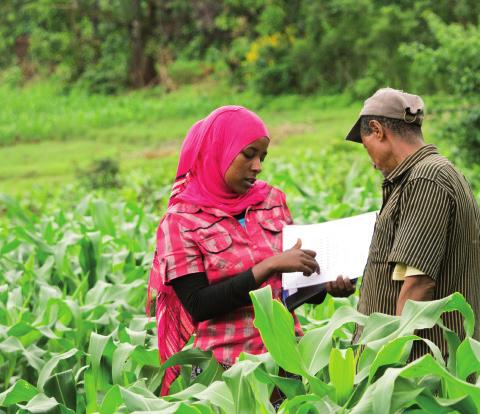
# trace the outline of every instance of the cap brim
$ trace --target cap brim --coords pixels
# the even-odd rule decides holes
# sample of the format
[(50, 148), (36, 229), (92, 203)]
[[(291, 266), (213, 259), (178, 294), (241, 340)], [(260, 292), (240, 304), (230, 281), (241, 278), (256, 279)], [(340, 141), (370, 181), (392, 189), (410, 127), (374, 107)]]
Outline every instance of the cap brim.
[(346, 138), (346, 140), (359, 143), (363, 143), (362, 142), (360, 131), (361, 118), (359, 118), (354, 125), (348, 134)]

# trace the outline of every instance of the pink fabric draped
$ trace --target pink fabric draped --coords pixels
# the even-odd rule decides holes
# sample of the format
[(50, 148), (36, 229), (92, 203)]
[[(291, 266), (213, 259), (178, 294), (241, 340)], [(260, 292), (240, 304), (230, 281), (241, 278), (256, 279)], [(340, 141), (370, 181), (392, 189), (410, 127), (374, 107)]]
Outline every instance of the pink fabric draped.
[(179, 200), (201, 206), (218, 208), (232, 215), (240, 213), (248, 207), (265, 199), (268, 191), (266, 183), (258, 180), (245, 194), (238, 194), (231, 191), (225, 183), (224, 176), (228, 168), (234, 159), (245, 146), (262, 137), (268, 137), (268, 132), (262, 120), (254, 113), (242, 107), (236, 106), (225, 106), (214, 111), (196, 127), (192, 128), (193, 133), (189, 140), (189, 136), (181, 150), (187, 154), (181, 157), (178, 170), (180, 173), (188, 171), (190, 177), (187, 187), (175, 198)]
[[(195, 123), (189, 131), (182, 145), (175, 181), (169, 203), (169, 209), (181, 201), (201, 206), (218, 208), (232, 215), (240, 213), (248, 207), (264, 200), (268, 192), (267, 184), (257, 180), (247, 193), (241, 195), (230, 191), (224, 180), (224, 176), (231, 163), (244, 147), (260, 138), (269, 136), (267, 128), (259, 117), (247, 109), (240, 106), (225, 106), (217, 109), (204, 119)], [(162, 363), (183, 348), (195, 330), (195, 325), (187, 311), (182, 306), (172, 287), (165, 284), (158, 256), (155, 254), (149, 278), (147, 306), (147, 314), (150, 314), (151, 297), (155, 297), (159, 355)], [(178, 367), (167, 368), (162, 384), (161, 395), (167, 395), (171, 385), (180, 372)]]
[(179, 201), (177, 197), (185, 188), (190, 178), (190, 174), (189, 172), (193, 164), (195, 156), (198, 150), (198, 145), (201, 138), (201, 128), (204, 120), (200, 120), (193, 125), (189, 131), (182, 145), (178, 164), (176, 178), (173, 185), (168, 205), (170, 207), (174, 205)]

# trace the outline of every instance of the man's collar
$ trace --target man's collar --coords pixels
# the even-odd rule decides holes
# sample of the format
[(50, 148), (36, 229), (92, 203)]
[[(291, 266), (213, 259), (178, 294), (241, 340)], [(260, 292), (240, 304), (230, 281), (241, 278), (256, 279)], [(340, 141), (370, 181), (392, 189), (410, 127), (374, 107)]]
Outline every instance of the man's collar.
[(384, 183), (393, 183), (401, 177), (408, 171), (416, 164), (428, 156), (434, 154), (438, 154), (437, 148), (433, 145), (425, 145), (409, 156), (403, 161), (385, 178)]

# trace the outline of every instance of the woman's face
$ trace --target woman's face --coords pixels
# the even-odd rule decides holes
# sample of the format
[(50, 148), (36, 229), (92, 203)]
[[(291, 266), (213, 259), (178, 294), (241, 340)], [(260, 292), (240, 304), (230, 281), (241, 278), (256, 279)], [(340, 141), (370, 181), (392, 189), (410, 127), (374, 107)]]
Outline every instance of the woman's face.
[(231, 163), (225, 174), (224, 178), (227, 185), (232, 191), (238, 194), (244, 194), (255, 184), (256, 176), (262, 171), (262, 164), (267, 154), (267, 150), (269, 143), (269, 139), (266, 137), (261, 137), (244, 148), (242, 150)]

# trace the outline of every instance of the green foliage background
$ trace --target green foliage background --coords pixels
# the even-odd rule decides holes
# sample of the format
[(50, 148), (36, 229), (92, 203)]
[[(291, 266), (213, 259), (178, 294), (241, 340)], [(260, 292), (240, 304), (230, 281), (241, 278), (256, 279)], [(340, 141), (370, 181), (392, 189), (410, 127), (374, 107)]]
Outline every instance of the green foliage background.
[[(376, 88), (387, 84), (400, 88), (417, 88), (420, 93), (463, 91), (478, 68), (478, 21), (480, 6), (476, 0), (441, 1), (329, 0), (317, 1), (291, 0), (197, 0), (117, 0), (113, 1), (93, 0), (6, 0), (0, 6), (0, 68), (12, 68), (16, 63), (24, 79), (37, 75), (55, 75), (67, 85), (82, 84), (92, 91), (112, 93), (126, 88), (157, 84), (174, 87), (177, 82), (184, 83), (214, 72), (218, 76), (228, 76), (233, 84), (252, 87), (261, 93), (272, 94), (321, 92), (326, 93), (339, 92), (348, 87), (359, 97), (365, 97)], [(453, 68), (472, 59), (477, 63), (467, 63), (472, 69), (469, 75), (456, 76)], [(444, 66), (445, 54), (431, 54), (437, 47), (444, 47), (458, 58)], [(426, 52), (423, 58), (415, 52)], [(471, 40), (467, 42), (460, 41), (465, 37)]]
[[(480, 372), (480, 344), (470, 336), (474, 318), (467, 303), (458, 294), (432, 303), (412, 303), (401, 318), (378, 314), (367, 318), (355, 312), (356, 298), (326, 300), (321, 306), (305, 306), (298, 311), (306, 335), (298, 342), (293, 336), (291, 316), (264, 289), (253, 293), (256, 324), (270, 353), (260, 357), (245, 355), (226, 373), (208, 354), (187, 348), (168, 362), (182, 364), (182, 373), (168, 398), (157, 398), (164, 368), (158, 361), (154, 322), (144, 315), (146, 280), (153, 252), (155, 228), (166, 205), (181, 140), (192, 123), (222, 104), (242, 104), (258, 112), (270, 128), (272, 141), (262, 178), (285, 190), (296, 223), (318, 222), (379, 209), (381, 179), (372, 169), (361, 146), (342, 141), (365, 98), (378, 87), (387, 85), (423, 94), (427, 105), (426, 140), (434, 143), (462, 169), (480, 200), (480, 147), (478, 98), (480, 65), (479, 3), (475, 1), (285, 0), (113, 0), (8, 0), (0, 2), (0, 313), (0, 412), (43, 413), (99, 412), (230, 413), (273, 413), (268, 396), (275, 385), (289, 397), (279, 411), (286, 413), (474, 413), (480, 411), (479, 385), (466, 382), (467, 376)], [(441, 322), (442, 311), (462, 311), (469, 336), (462, 341), (445, 330), (451, 356), (445, 361), (432, 345), (432, 355), (409, 363), (408, 356), (415, 330)], [(360, 347), (351, 345), (353, 323), (365, 325)], [(206, 372), (194, 382), (190, 381), (190, 364), (201, 365)], [(287, 379), (278, 375), (280, 367), (300, 377)]]

